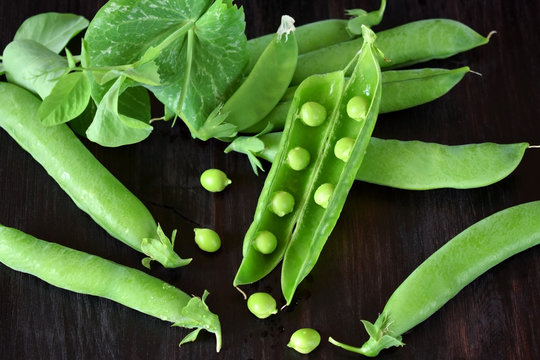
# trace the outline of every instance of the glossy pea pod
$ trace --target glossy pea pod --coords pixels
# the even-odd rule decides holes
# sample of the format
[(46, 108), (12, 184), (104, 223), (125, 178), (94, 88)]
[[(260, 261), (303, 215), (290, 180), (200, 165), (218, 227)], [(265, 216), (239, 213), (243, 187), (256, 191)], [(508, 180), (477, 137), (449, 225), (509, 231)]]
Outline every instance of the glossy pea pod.
[(13, 139), (35, 159), (72, 199), (78, 207), (86, 213), (112, 236), (148, 256), (142, 263), (148, 267), (151, 260), (156, 260), (166, 267), (171, 268), (187, 265), (192, 259), (182, 259), (174, 251), (174, 231), (171, 242), (165, 235), (144, 204), (119, 182), (84, 146), (65, 123), (50, 128), (42, 125), (37, 116), (40, 101), (29, 92), (13, 84), (0, 83), (0, 127), (4, 128)]
[[(378, 25), (381, 21), (386, 7), (386, 0), (382, 0), (379, 10), (368, 12), (360, 9), (356, 9), (348, 12), (353, 18), (348, 20), (342, 19), (328, 19), (302, 25), (296, 28), (296, 36), (298, 44), (298, 53), (302, 54), (352, 39), (360, 34), (358, 31), (362, 24), (368, 26)], [(263, 52), (266, 47), (273, 39), (273, 34), (266, 35), (251, 39), (247, 43), (247, 49), (250, 59), (247, 70), (251, 70)]]
[[(409, 23), (377, 33), (377, 40), (375, 45), (382, 51), (390, 62), (380, 61), (381, 67), (386, 68), (402, 67), (435, 59), (443, 59), (488, 43), (489, 37), (483, 37), (467, 26), (457, 21), (446, 19), (428, 19)], [(297, 84), (310, 75), (325, 73), (342, 69), (352, 60), (362, 44), (362, 39), (358, 38), (314, 51), (299, 56), (298, 64), (291, 84)]]
[[(433, 101), (449, 92), (470, 70), (468, 66), (454, 69), (444, 69), (432, 68), (386, 71), (382, 73), (382, 95), (379, 113), (387, 113), (406, 109), (424, 104)], [(287, 91), (281, 100), (272, 110), (269, 114), (258, 123), (252, 127), (245, 130), (246, 133), (256, 133), (264, 130), (271, 123), (273, 131), (278, 131), (283, 129), (287, 116), (288, 111), (296, 86), (292, 86)]]
[(459, 234), (434, 253), (409, 275), (390, 297), (386, 305), (374, 324), (362, 321), (370, 337), (360, 348), (343, 344), (331, 338), (328, 341), (347, 350), (369, 356), (377, 356), (381, 350), (394, 346), (403, 346), (401, 335), (426, 319), (450, 300), (463, 288), (495, 265), (520, 252), (540, 244), (540, 200), (511, 207), (496, 213), (476, 223)]
[(97, 296), (109, 299), (141, 312), (172, 323), (176, 326), (196, 329), (184, 338), (180, 344), (195, 340), (202, 328), (216, 335), (216, 348), (219, 352), (221, 345), (221, 330), (218, 316), (212, 313), (204, 302), (208, 292), (202, 298), (192, 297), (173, 286), (138, 270), (123, 266), (108, 260), (57, 244), (41, 240), (15, 229), (0, 225), (0, 262), (15, 270), (33, 275), (57, 287), (79, 293)]
[[(298, 209), (297, 221), (284, 256), (281, 277), (281, 288), (288, 306), (291, 302), (296, 289), (301, 282), (309, 273), (315, 265), (324, 246), (338, 219), (348, 194), (362, 161), (377, 119), (381, 97), (382, 83), (381, 71), (378, 61), (380, 54), (374, 45), (376, 35), (364, 25), (363, 32), (364, 43), (359, 53), (354, 70), (344, 90), (341, 101), (330, 120), (332, 124), (325, 138), (323, 152), (316, 155), (315, 172), (309, 180), (308, 199), (303, 207)], [(338, 147), (344, 140), (351, 144), (347, 149), (338, 151)], [(303, 137), (294, 139), (301, 143), (310, 142), (308, 138)], [(299, 135), (303, 130), (299, 129)]]
[(290, 17), (285, 15), (276, 34), (259, 58), (248, 76), (240, 86), (221, 108), (219, 112), (226, 116), (226, 122), (235, 125), (238, 131), (248, 128), (258, 122), (272, 110), (288, 88), (296, 67), (298, 56), (298, 49), (295, 35), (294, 20)]
[[(364, 159), (356, 176), (356, 180), (395, 188), (411, 190), (422, 190), (446, 188), (467, 189), (490, 185), (506, 177), (513, 172), (520, 163), (529, 144), (525, 143), (504, 144), (488, 143), (483, 143), (460, 145), (447, 145), (418, 141), (404, 141), (371, 137)], [(282, 133), (269, 133), (257, 137), (262, 141), (264, 149), (256, 155), (272, 163), (279, 149), (279, 143)]]

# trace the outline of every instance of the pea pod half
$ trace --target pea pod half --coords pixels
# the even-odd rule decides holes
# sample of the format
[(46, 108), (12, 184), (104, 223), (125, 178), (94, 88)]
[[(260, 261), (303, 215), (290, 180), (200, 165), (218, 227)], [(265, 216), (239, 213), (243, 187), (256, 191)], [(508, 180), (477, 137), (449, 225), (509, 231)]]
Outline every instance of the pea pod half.
[(347, 350), (369, 356), (376, 356), (381, 350), (394, 346), (403, 346), (401, 335), (429, 317), (451, 299), (462, 289), (479, 276), (497, 264), (518, 253), (534, 246), (540, 244), (540, 201), (534, 201), (509, 208), (492, 215), (467, 228), (426, 259), (394, 292), (374, 324), (363, 321), (365, 328), (371, 338), (360, 347), (346, 345), (329, 338), (330, 342)]
[(196, 328), (182, 340), (180, 344), (195, 340), (202, 328), (216, 335), (216, 350), (219, 351), (221, 346), (221, 330), (218, 316), (212, 313), (204, 302), (208, 294), (206, 291), (202, 298), (192, 297), (173, 286), (138, 270), (117, 264), (111, 261), (57, 244), (41, 240), (15, 229), (0, 225), (0, 262), (15, 270), (33, 275), (57, 287), (76, 292), (106, 298), (141, 312), (169, 322), (173, 322), (173, 326)]
[(4, 128), (15, 141), (43, 166), (48, 173), (72, 199), (78, 207), (91, 216), (93, 220), (106, 230), (109, 234), (148, 256), (142, 263), (148, 267), (151, 260), (156, 260), (166, 267), (171, 268), (187, 265), (192, 259), (182, 259), (174, 251), (174, 242), (175, 232), (173, 232), (172, 241), (168, 239), (143, 203), (127, 189), (90, 153), (65, 123), (52, 127), (45, 127), (39, 120), (37, 114), (40, 102), (36, 97), (29, 92), (13, 84), (0, 83), (0, 127)]
[[(235, 286), (259, 280), (272, 270), (283, 257), (282, 290), (288, 305), (291, 301), (297, 286), (313, 267), (338, 217), (362, 160), (377, 117), (381, 94), (381, 75), (376, 53), (373, 44), (375, 37), (372, 31), (364, 27), (364, 45), (359, 53), (355, 68), (349, 82), (345, 81), (345, 71), (310, 77), (300, 85), (294, 97), (280, 146), (280, 150), (267, 178), (259, 200), (253, 222), (246, 235), (244, 242), (244, 257), (234, 281)], [(254, 239), (260, 231), (271, 231), (278, 240), (277, 250), (270, 254), (260, 254), (253, 246)], [(276, 195), (287, 192), (294, 201), (292, 212), (279, 216), (272, 212), (270, 205)], [(310, 154), (310, 160), (306, 166), (298, 168), (289, 164), (290, 151), (296, 151), (300, 147)], [(334, 145), (343, 137), (351, 137), (353, 141), (346, 157), (335, 157)], [(319, 122), (325, 112), (327, 118)]]

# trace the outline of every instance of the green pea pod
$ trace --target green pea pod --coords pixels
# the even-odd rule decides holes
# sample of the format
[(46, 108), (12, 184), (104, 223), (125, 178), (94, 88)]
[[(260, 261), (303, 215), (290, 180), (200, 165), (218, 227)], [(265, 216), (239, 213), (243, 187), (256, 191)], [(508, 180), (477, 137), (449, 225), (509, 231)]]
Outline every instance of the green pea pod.
[[(445, 188), (470, 189), (490, 185), (506, 177), (513, 172), (520, 162), (529, 144), (525, 143), (506, 144), (484, 143), (451, 146), (417, 141), (404, 141), (371, 137), (364, 159), (356, 176), (356, 180), (395, 188), (411, 190), (423, 190)], [(268, 161), (273, 162), (279, 149), (279, 143), (282, 133), (267, 133), (256, 138), (261, 142), (256, 155)]]
[(273, 107), (277, 104), (289, 86), (297, 63), (298, 53), (296, 38), (294, 34), (294, 20), (288, 16), (283, 16), (281, 24), (272, 42), (268, 45), (243, 83), (219, 110), (216, 117), (225, 117), (226, 122), (235, 126), (238, 131), (244, 130), (258, 122), (271, 111)]
[(445, 304), (467, 285), (494, 266), (520, 252), (540, 244), (540, 201), (534, 201), (509, 208), (494, 214), (469, 227), (452, 239), (423, 262), (393, 293), (374, 324), (362, 321), (370, 337), (360, 348), (343, 344), (330, 338), (330, 342), (347, 350), (369, 356), (377, 356), (381, 350), (394, 346), (404, 346), (401, 335), (426, 319)]
[[(457, 21), (446, 19), (428, 19), (409, 23), (390, 29), (382, 31), (377, 34), (376, 46), (382, 51), (390, 62), (381, 60), (380, 65), (384, 68), (402, 67), (435, 59), (443, 59), (488, 43), (489, 37), (483, 37), (467, 26)], [(352, 60), (362, 45), (362, 38), (358, 38), (304, 54), (299, 56), (298, 64), (291, 84), (297, 84), (310, 75), (330, 72), (342, 69)]]
[[(309, 273), (315, 265), (324, 246), (339, 217), (349, 191), (364, 157), (377, 118), (381, 95), (382, 84), (381, 73), (378, 61), (379, 51), (374, 47), (375, 35), (368, 27), (363, 27), (364, 44), (359, 53), (356, 65), (344, 91), (341, 101), (332, 118), (332, 124), (324, 143), (324, 150), (314, 159), (316, 170), (314, 176), (309, 179), (309, 201), (305, 202), (303, 207), (298, 209), (298, 218), (283, 260), (281, 279), (281, 287), (288, 306), (291, 302), (296, 289), (300, 283)], [(344, 139), (350, 140), (351, 145), (347, 152), (338, 153), (336, 144)], [(297, 139), (301, 144), (310, 141), (310, 139)], [(327, 188), (333, 189), (330, 193), (326, 193)], [(321, 188), (324, 196), (320, 199)]]
[[(387, 113), (407, 109), (433, 101), (449, 92), (470, 70), (468, 66), (454, 69), (446, 69), (430, 68), (386, 71), (382, 73), (382, 95), (379, 113)], [(266, 117), (252, 127), (245, 130), (244, 133), (257, 133), (265, 129), (271, 123), (273, 131), (283, 130), (291, 100), (297, 87), (292, 85), (287, 91), (281, 100)]]
[[(340, 19), (328, 19), (302, 25), (296, 28), (296, 36), (298, 43), (298, 53), (302, 54), (349, 40), (361, 34), (361, 25), (372, 26), (377, 25), (381, 22), (386, 6), (386, 0), (382, 0), (379, 9), (371, 12), (367, 12), (362, 9), (347, 10), (347, 15), (353, 16), (350, 20)], [(251, 39), (247, 43), (247, 49), (250, 59), (247, 70), (250, 71), (266, 47), (273, 39), (273, 34), (266, 35)]]
[[(315, 169), (312, 165), (300, 173), (291, 169), (286, 162), (286, 151), (281, 151), (279, 156), (270, 170), (258, 201), (253, 221), (245, 235), (243, 249), (243, 259), (234, 280), (234, 286), (252, 283), (261, 279), (273, 270), (283, 258), (290, 236), (295, 224), (297, 211), (288, 216), (279, 217), (268, 211), (274, 193), (281, 190), (290, 191), (300, 194), (295, 199), (297, 208), (309, 200), (307, 192), (310, 177), (314, 176)], [(329, 109), (333, 109), (337, 107), (341, 98), (345, 80), (343, 71), (309, 77), (299, 86), (291, 105), (290, 118), (294, 118), (301, 105), (309, 101), (314, 101)], [(311, 141), (302, 146), (312, 154), (318, 154), (323, 151), (326, 135), (325, 130), (329, 129), (329, 121), (322, 125), (324, 127), (311, 128), (302, 125), (300, 121), (289, 121), (290, 133), (295, 133), (297, 138), (303, 136)], [(262, 254), (253, 247), (256, 235), (262, 231), (269, 231), (278, 239), (276, 248), (271, 254)], [(290, 148), (294, 147), (289, 136), (280, 137), (280, 149)], [(296, 127), (301, 129), (296, 131)], [(302, 134), (297, 133), (301, 130)]]
[(166, 267), (172, 268), (187, 265), (192, 259), (182, 259), (174, 251), (174, 231), (172, 241), (167, 238), (146, 207), (107, 170), (83, 145), (65, 123), (52, 127), (46, 127), (38, 120), (38, 110), (41, 102), (29, 92), (13, 84), (0, 83), (0, 127), (4, 128), (15, 141), (42, 165), (48, 173), (72, 199), (78, 207), (89, 215), (112, 236), (148, 256), (142, 263), (148, 267), (151, 260), (156, 260)]
[(196, 329), (182, 340), (181, 344), (195, 339), (202, 328), (216, 335), (216, 348), (219, 352), (221, 345), (221, 331), (218, 316), (209, 311), (205, 301), (207, 294), (206, 290), (202, 298), (192, 297), (173, 286), (138, 270), (123, 266), (102, 258), (33, 237), (18, 230), (0, 225), (0, 262), (15, 270), (33, 275), (57, 287), (79, 293), (97, 296), (109, 299), (141, 312), (172, 323), (176, 326)]

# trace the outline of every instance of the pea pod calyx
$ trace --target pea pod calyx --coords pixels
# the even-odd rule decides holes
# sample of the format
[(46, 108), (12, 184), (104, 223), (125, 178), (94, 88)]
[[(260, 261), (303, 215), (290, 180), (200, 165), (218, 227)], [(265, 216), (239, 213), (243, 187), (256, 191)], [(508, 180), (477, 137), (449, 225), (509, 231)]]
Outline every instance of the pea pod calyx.
[(157, 230), (157, 238), (144, 238), (141, 243), (141, 251), (148, 257), (142, 259), (142, 263), (146, 268), (150, 269), (150, 265), (151, 261), (157, 261), (167, 268), (174, 268), (188, 265), (192, 260), (191, 258), (187, 259), (182, 259), (178, 254), (174, 252), (174, 244), (177, 230), (173, 230), (170, 241), (169, 239), (162, 230), (160, 225), (158, 223)]

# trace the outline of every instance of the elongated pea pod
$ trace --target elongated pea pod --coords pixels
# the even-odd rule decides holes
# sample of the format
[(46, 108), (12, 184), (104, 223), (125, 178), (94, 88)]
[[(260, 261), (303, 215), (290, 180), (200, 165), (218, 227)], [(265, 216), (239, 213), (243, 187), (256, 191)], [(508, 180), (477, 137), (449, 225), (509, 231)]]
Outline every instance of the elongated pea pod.
[(470, 189), (490, 185), (508, 176), (519, 164), (529, 144), (525, 143), (505, 144), (483, 143), (451, 146), (417, 141), (384, 140), (372, 138), (365, 157), (356, 178), (362, 181), (403, 189), (416, 190), (424, 190), (442, 188)]
[[(386, 0), (381, 0), (380, 9), (370, 12), (360, 9), (349, 10), (347, 15), (354, 15), (350, 20), (340, 19), (328, 19), (302, 25), (296, 28), (296, 36), (298, 44), (298, 53), (302, 54), (352, 39), (362, 32), (358, 32), (362, 25), (371, 26), (378, 25), (382, 19), (386, 6)], [(273, 40), (273, 34), (266, 35), (251, 39), (247, 43), (247, 49), (250, 59), (247, 71), (251, 70), (266, 47)]]
[[(447, 19), (428, 19), (408, 23), (394, 28), (382, 31), (377, 34), (376, 45), (390, 61), (380, 60), (380, 64), (383, 69), (401, 67), (436, 59), (443, 59), (488, 43), (489, 37), (483, 37), (470, 28), (459, 22)], [(362, 45), (362, 39), (358, 38), (304, 54), (299, 56), (298, 64), (291, 84), (298, 84), (309, 75), (329, 72), (344, 68), (353, 58)]]
[[(364, 44), (361, 49), (350, 79), (347, 83), (340, 104), (330, 119), (332, 123), (325, 140), (323, 151), (314, 156), (315, 173), (309, 180), (308, 198), (303, 207), (298, 209), (298, 219), (284, 256), (281, 277), (281, 288), (288, 306), (291, 302), (297, 287), (310, 272), (315, 265), (324, 246), (338, 219), (348, 194), (362, 161), (377, 119), (382, 87), (381, 72), (378, 61), (379, 53), (374, 46), (375, 34), (368, 28), (364, 26), (363, 31)], [(312, 140), (303, 136), (301, 129), (297, 134), (283, 134), (302, 145)]]
[(393, 293), (374, 324), (367, 321), (362, 321), (370, 337), (368, 341), (360, 347), (347, 346), (329, 337), (330, 342), (347, 350), (369, 356), (377, 356), (381, 350), (394, 346), (404, 346), (401, 335), (429, 317), (457, 294), (460, 290), (494, 266), (520, 252), (540, 244), (540, 201), (534, 201), (505, 209), (490, 216), (469, 227), (452, 239), (423, 262)]
[(221, 330), (218, 316), (210, 312), (205, 302), (207, 291), (201, 298), (192, 297), (173, 286), (138, 270), (123, 266), (108, 260), (57, 244), (38, 239), (15, 229), (0, 225), (0, 262), (15, 270), (33, 275), (57, 287), (79, 293), (97, 296), (109, 299), (128, 307), (168, 322), (176, 326), (195, 329), (182, 340), (180, 344), (195, 340), (201, 328), (215, 334), (217, 352), (221, 347)]
[[(258, 201), (253, 220), (244, 238), (243, 251), (243, 259), (234, 280), (234, 286), (252, 283), (261, 279), (277, 266), (282, 259), (297, 218), (297, 209), (310, 200), (308, 192), (309, 180), (314, 174), (316, 168), (312, 165), (301, 171), (292, 170), (287, 162), (287, 151), (281, 151), (274, 164), (270, 170)], [(337, 107), (340, 101), (344, 85), (344, 71), (310, 77), (300, 84), (291, 105), (290, 118), (296, 118), (303, 104), (313, 102), (321, 105), (327, 109), (333, 109)], [(301, 146), (314, 157), (323, 151), (326, 131), (329, 127), (329, 121), (316, 128), (302, 125), (300, 118), (288, 123), (290, 133), (297, 133), (296, 138), (302, 135), (312, 140)], [(281, 217), (269, 210), (274, 196), (278, 191), (283, 191), (298, 194), (295, 198), (294, 211), (290, 214)], [(257, 235), (265, 230), (276, 236), (277, 245), (273, 252), (266, 254), (257, 251), (254, 245)], [(277, 137), (276, 149), (291, 149), (295, 147), (290, 136)], [(301, 130), (304, 134), (297, 134)]]
[(235, 126), (240, 131), (251, 126), (259, 121), (270, 112), (279, 101), (287, 89), (289, 85), (296, 67), (298, 50), (294, 30), (294, 20), (290, 17), (285, 15), (275, 36), (260, 57), (252, 70), (243, 83), (219, 110), (220, 116), (226, 116), (226, 122)]
[[(429, 68), (402, 70), (390, 70), (382, 73), (382, 95), (379, 113), (387, 113), (406, 109), (421, 105), (435, 100), (449, 92), (470, 71), (469, 67), (460, 67), (462, 68), (450, 69)], [(265, 129), (268, 124), (272, 124), (272, 131), (278, 131), (283, 129), (285, 123), (288, 110), (296, 86), (292, 86), (285, 94), (283, 98), (269, 114), (258, 123), (243, 132), (250, 133), (256, 133)]]
[[(458, 145), (446, 145), (416, 141), (404, 141), (371, 137), (364, 159), (356, 176), (356, 180), (396, 188), (411, 190), (423, 190), (445, 188), (470, 189), (490, 185), (506, 177), (514, 171), (521, 161), (525, 151), (530, 146), (526, 143), (505, 144), (485, 143)], [(261, 149), (256, 155), (268, 161), (273, 162), (279, 149), (279, 143), (282, 133), (268, 133), (257, 138), (262, 142)]]
[(187, 265), (192, 259), (182, 259), (174, 251), (174, 231), (171, 242), (165, 235), (144, 204), (127, 189), (102, 165), (95, 158), (64, 123), (50, 128), (42, 125), (37, 116), (40, 101), (29, 92), (13, 84), (0, 83), (0, 127), (4, 128), (13, 139), (36, 160), (72, 199), (78, 207), (89, 215), (112, 236), (148, 256), (142, 263), (148, 267), (151, 260), (156, 260), (166, 267), (171, 268)]

